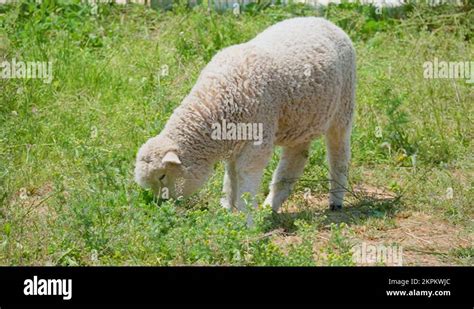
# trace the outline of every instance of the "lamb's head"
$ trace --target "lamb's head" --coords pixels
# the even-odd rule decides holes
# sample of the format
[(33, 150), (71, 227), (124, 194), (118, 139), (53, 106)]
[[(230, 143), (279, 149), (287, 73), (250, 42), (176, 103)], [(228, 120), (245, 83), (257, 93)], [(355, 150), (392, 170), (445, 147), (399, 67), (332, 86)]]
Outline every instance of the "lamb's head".
[(200, 188), (207, 178), (207, 173), (199, 172), (199, 167), (192, 163), (186, 161), (182, 162), (180, 158), (180, 151), (173, 141), (164, 135), (159, 135), (150, 139), (139, 149), (136, 160), (135, 173), (135, 181), (142, 187), (152, 189), (156, 196), (163, 198), (171, 198), (176, 199), (180, 197), (186, 198)]

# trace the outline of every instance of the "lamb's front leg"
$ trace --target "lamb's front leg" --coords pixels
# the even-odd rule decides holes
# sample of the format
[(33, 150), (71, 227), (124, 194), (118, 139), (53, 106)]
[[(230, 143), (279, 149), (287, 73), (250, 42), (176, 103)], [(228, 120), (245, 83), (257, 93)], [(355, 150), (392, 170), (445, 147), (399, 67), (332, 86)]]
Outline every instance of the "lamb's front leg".
[(309, 151), (310, 143), (306, 143), (290, 147), (284, 147), (278, 166), (273, 175), (272, 181), (270, 185), (270, 191), (264, 203), (267, 206), (271, 206), (274, 211), (278, 211), (282, 204), (289, 196), (295, 184), (303, 172), (309, 155)]
[(231, 210), (236, 200), (236, 170), (234, 161), (229, 160), (225, 164), (225, 171), (223, 183), (223, 189), (224, 197), (220, 200), (222, 207)]
[[(257, 206), (256, 195), (260, 186), (264, 170), (272, 154), (272, 147), (261, 148), (263, 147), (248, 146), (250, 147), (241, 153), (236, 160), (235, 168), (235, 181), (232, 185), (232, 188), (235, 188), (236, 204), (238, 211), (246, 211), (246, 203), (243, 198), (244, 194), (248, 194), (252, 205), (255, 209)], [(254, 222), (249, 214), (247, 221), (248, 225), (251, 226)]]

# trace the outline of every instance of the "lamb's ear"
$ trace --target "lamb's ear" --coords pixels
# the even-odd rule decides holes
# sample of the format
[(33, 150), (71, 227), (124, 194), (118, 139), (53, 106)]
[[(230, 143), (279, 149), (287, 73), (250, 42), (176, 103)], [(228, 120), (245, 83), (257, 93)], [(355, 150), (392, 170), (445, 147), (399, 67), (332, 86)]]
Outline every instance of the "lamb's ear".
[(162, 163), (165, 164), (171, 163), (174, 164), (181, 164), (181, 162), (177, 154), (173, 151), (168, 151), (162, 159)]

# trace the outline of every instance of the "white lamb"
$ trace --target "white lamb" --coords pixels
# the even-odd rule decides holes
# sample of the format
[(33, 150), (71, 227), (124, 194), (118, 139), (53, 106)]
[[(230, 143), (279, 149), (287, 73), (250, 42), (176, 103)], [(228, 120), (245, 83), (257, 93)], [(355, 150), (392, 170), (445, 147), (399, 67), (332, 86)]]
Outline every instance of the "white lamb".
[[(354, 110), (356, 76), (355, 67), (355, 52), (350, 39), (341, 29), (325, 19), (312, 17), (288, 19), (272, 26), (247, 43), (231, 46), (219, 52), (203, 70), (191, 91), (172, 115), (161, 133), (147, 141), (138, 152), (135, 171), (135, 179), (141, 186), (150, 188), (158, 195), (163, 187), (168, 189), (170, 197), (187, 197), (201, 187), (209, 177), (216, 161), (225, 160), (225, 171), (222, 203), (224, 207), (242, 210), (246, 207), (241, 195), (248, 192), (252, 197), (257, 193), (264, 169), (271, 157), (275, 145), (282, 146), (282, 155), (272, 180), (269, 194), (264, 204), (269, 205), (276, 211), (289, 196), (293, 186), (303, 171), (308, 158), (311, 141), (325, 134), (330, 168), (330, 206), (333, 210), (342, 208), (350, 156), (350, 137)], [(258, 132), (236, 132), (236, 128), (249, 131), (260, 128)], [(228, 132), (215, 132), (223, 124)], [(260, 134), (259, 141), (255, 141), (256, 134)]]

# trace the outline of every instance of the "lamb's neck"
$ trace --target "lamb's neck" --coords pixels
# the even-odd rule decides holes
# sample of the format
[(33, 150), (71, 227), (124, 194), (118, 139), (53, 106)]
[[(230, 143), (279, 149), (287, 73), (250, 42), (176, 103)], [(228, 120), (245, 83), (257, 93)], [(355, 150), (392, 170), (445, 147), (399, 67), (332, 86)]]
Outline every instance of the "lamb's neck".
[(206, 104), (203, 104), (200, 99), (190, 94), (174, 112), (166, 126), (164, 132), (169, 138), (173, 140), (181, 151), (182, 160), (197, 163), (203, 163), (212, 164), (225, 156), (225, 147), (222, 146), (222, 141), (211, 139), (212, 125), (214, 122), (218, 121), (220, 112), (217, 110), (215, 105), (210, 107)]

